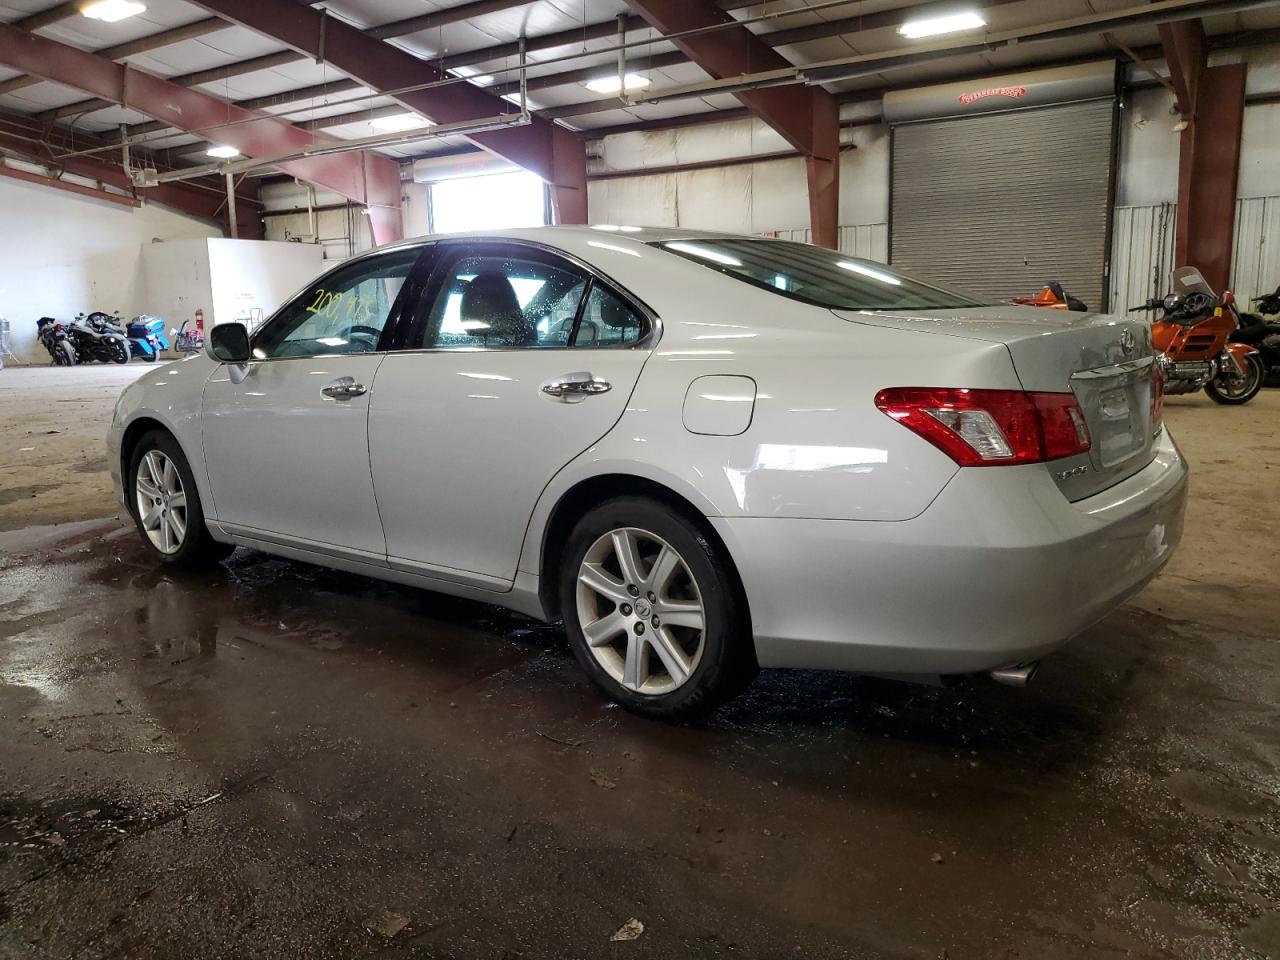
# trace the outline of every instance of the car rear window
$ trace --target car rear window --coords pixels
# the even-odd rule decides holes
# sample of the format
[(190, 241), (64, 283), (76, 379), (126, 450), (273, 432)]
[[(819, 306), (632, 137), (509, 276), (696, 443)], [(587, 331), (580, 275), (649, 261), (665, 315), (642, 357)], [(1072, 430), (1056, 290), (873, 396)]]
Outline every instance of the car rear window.
[(853, 310), (904, 309), (938, 309), (983, 306), (992, 302), (904, 275), (880, 263), (853, 258), (828, 249), (807, 244), (778, 240), (738, 238), (714, 238), (660, 241), (652, 244), (689, 260), (778, 295), (827, 308)]

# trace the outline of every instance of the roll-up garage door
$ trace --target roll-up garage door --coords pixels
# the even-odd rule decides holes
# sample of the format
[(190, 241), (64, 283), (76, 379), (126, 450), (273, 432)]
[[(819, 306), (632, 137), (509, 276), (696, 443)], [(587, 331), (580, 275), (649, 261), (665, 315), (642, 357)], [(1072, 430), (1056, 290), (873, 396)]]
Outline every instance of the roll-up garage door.
[[(1111, 96), (1077, 102), (898, 124), (892, 130), (891, 262), (896, 267), (995, 299), (1035, 294), (1046, 282), (1056, 280), (1093, 309), (1105, 309), (1114, 148), (1115, 98)], [(995, 90), (1026, 90), (1021, 85)]]

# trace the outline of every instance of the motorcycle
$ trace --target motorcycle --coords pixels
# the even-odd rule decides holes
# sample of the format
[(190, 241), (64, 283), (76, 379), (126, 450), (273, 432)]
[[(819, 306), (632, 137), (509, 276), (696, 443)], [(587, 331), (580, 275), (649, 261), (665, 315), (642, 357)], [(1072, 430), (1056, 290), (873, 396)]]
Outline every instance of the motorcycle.
[(53, 364), (60, 366), (68, 366), (75, 365), (78, 361), (76, 350), (70, 341), (66, 327), (54, 318), (50, 317), (42, 317), (37, 321), (38, 337), (40, 341), (49, 353)]
[(169, 349), (170, 344), (164, 333), (164, 322), (162, 318), (146, 315), (135, 316), (126, 326), (126, 333), (132, 355), (139, 357), (148, 362), (155, 362), (161, 351)]
[(1240, 326), (1229, 337), (1230, 342), (1247, 344), (1257, 349), (1266, 373), (1265, 378), (1265, 387), (1280, 387), (1280, 321), (1256, 314), (1248, 313), (1236, 313)]
[(1280, 285), (1273, 292), (1264, 296), (1252, 299), (1252, 303), (1256, 304), (1260, 314), (1267, 315), (1273, 315), (1280, 314)]
[(1219, 298), (1195, 267), (1185, 266), (1172, 270), (1172, 292), (1162, 299), (1152, 299), (1130, 311), (1161, 311), (1161, 316), (1152, 323), (1152, 334), (1163, 376), (1165, 395), (1192, 393), (1202, 388), (1217, 403), (1235, 405), (1247, 403), (1261, 390), (1266, 375), (1258, 349), (1247, 343), (1229, 340), (1240, 326), (1234, 306), (1234, 296), (1229, 290)]
[(174, 337), (173, 347), (177, 352), (186, 353), (195, 353), (201, 351), (204, 345), (203, 333), (198, 323), (191, 327), (192, 320), (185, 320), (180, 328), (170, 330)]
[(102, 362), (128, 363), (130, 354), (126, 339), (118, 324), (120, 318), (98, 311), (88, 314), (80, 313), (68, 327), (68, 334), (80, 363), (95, 360)]
[(1049, 282), (1035, 297), (1014, 297), (1011, 302), (1022, 305), (1029, 305), (1048, 309), (1067, 310), (1075, 312), (1088, 312), (1088, 307), (1084, 302), (1066, 292), (1060, 282)]

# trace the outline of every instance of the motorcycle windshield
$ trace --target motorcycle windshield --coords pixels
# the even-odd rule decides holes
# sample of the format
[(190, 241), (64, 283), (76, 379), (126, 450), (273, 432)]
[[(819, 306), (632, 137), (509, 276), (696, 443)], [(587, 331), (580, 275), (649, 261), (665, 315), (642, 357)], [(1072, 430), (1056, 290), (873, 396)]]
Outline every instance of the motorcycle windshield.
[(1197, 292), (1205, 294), (1216, 299), (1217, 295), (1211, 286), (1207, 283), (1198, 269), (1192, 266), (1177, 267), (1171, 272), (1172, 292), (1184, 298), (1190, 293)]

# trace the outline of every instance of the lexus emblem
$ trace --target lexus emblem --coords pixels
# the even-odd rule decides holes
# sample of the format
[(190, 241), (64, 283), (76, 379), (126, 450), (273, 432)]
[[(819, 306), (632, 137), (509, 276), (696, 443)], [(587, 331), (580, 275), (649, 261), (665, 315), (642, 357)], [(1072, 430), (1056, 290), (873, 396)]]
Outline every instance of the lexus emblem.
[(1133, 332), (1129, 329), (1125, 329), (1120, 336), (1120, 347), (1125, 356), (1132, 356), (1135, 345), (1135, 340)]

